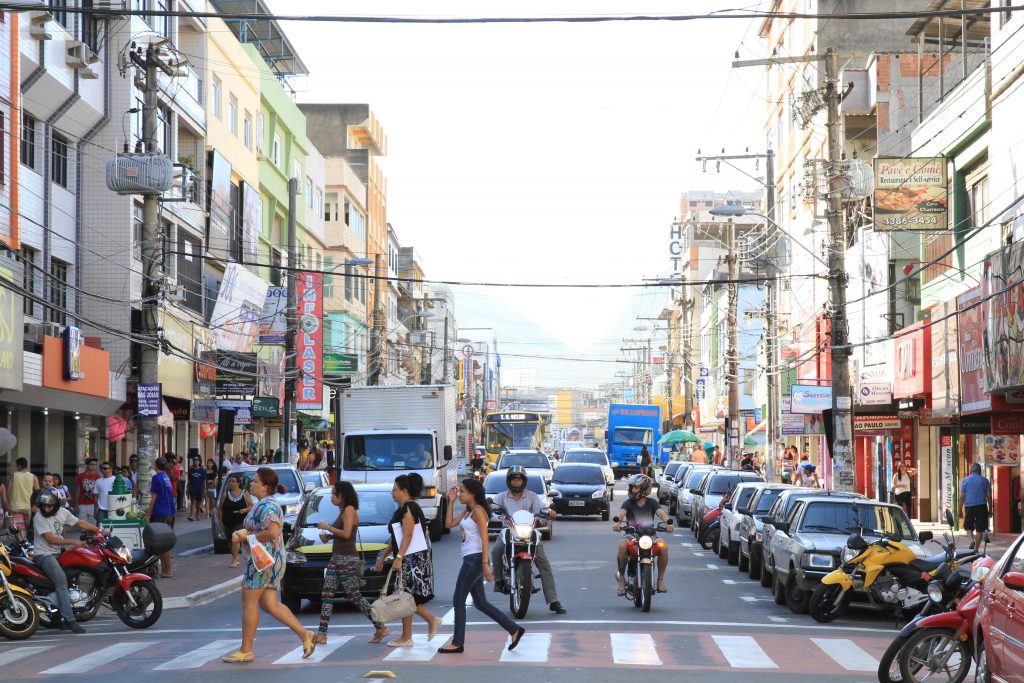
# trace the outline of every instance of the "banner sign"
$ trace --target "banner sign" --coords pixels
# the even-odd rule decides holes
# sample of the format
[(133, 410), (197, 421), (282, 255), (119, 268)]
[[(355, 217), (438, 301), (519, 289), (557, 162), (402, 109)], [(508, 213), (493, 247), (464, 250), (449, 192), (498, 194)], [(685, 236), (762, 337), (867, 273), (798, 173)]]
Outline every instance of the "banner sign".
[(953, 498), (955, 486), (953, 475), (953, 459), (952, 434), (941, 434), (940, 439), (940, 458), (941, 496), (940, 509), (945, 510), (950, 510), (954, 509)]
[(136, 414), (140, 417), (159, 417), (162, 413), (162, 405), (161, 386), (158, 382), (157, 384), (139, 384), (137, 391), (137, 403), (138, 409)]
[(324, 365), (323, 367), (325, 376), (338, 375), (358, 372), (358, 358), (356, 354), (324, 353)]
[(81, 330), (77, 327), (70, 325), (66, 325), (64, 332), (64, 343), (65, 354), (64, 358), (65, 378), (70, 381), (80, 380), (85, 378), (85, 374), (82, 367), (81, 354), (81, 349), (83, 341)]
[(267, 285), (259, 276), (237, 263), (231, 263), (227, 267), (210, 320), (210, 328), (216, 332), (216, 348), (222, 351), (251, 352), (258, 336), (258, 326), (267, 296)]
[[(986, 464), (1011, 465), (1020, 462), (1020, 431), (1012, 435), (985, 435), (984, 440), (984, 455)], [(1018, 423), (1024, 421), (1018, 419)]]
[(265, 397), (255, 397), (252, 402), (252, 416), (255, 418), (276, 418), (280, 416), (279, 400), (277, 398)]
[(287, 325), (286, 321), (287, 303), (287, 287), (273, 287), (268, 287), (266, 297), (259, 324), (259, 344), (264, 345), (285, 345), (286, 339)]
[(901, 428), (901, 421), (899, 417), (856, 416), (854, 419), (854, 427), (855, 431), (867, 431), (898, 430)]
[(217, 360), (216, 395), (223, 396), (243, 395), (250, 396), (256, 394), (258, 365), (256, 353), (238, 353), (220, 352), (216, 355)]
[(217, 367), (217, 356), (215, 349), (216, 340), (213, 331), (206, 327), (193, 324), (193, 346), (194, 350), (193, 375), (193, 396), (200, 398), (206, 398), (214, 396), (216, 392)]
[(817, 414), (796, 414), (791, 411), (791, 399), (784, 396), (781, 400), (781, 418), (780, 423), (782, 435), (791, 435), (822, 434), (824, 429), (823, 418)]
[(819, 414), (832, 407), (832, 387), (801, 384), (792, 384), (791, 389), (791, 412), (795, 414)]
[(191, 401), (191, 419), (195, 422), (210, 424), (215, 424), (218, 422), (217, 409), (217, 402), (214, 400), (197, 400)]
[(309, 410), (318, 411), (323, 409), (323, 320), (324, 316), (322, 278), (322, 274), (310, 272), (299, 272), (296, 278), (299, 324), (296, 345), (296, 352), (301, 373), (296, 398), (296, 409), (301, 410)]
[(873, 161), (875, 230), (885, 230), (942, 231), (947, 230), (947, 164), (944, 157), (916, 158), (882, 158), (876, 157)]
[(961, 393), (961, 413), (989, 411), (992, 405), (989, 392), (985, 358), (984, 338), (986, 322), (982, 291), (979, 286), (957, 297), (960, 387)]
[(235, 412), (234, 425), (251, 425), (253, 421), (253, 406), (251, 401), (243, 400), (216, 400), (216, 406), (218, 411), (222, 409), (231, 410)]

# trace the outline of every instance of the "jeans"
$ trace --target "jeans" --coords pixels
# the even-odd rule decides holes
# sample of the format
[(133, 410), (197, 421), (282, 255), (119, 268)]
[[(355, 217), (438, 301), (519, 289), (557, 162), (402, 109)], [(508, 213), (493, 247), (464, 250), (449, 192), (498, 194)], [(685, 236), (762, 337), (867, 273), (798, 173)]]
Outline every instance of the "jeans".
[(487, 601), (486, 594), (483, 583), (482, 552), (464, 556), (458, 576), (453, 600), (455, 615), (454, 634), (451, 641), (453, 646), (459, 647), (464, 646), (466, 621), (466, 602), (467, 596), (472, 595), (475, 607), (498, 624), (511, 635), (519, 629), (518, 625), (503, 612)]
[[(543, 544), (538, 544), (534, 559), (534, 564), (540, 572), (541, 580), (545, 602), (549, 604), (559, 601), (555, 581), (550, 563), (546, 555)], [(504, 542), (500, 533), (492, 546), (491, 555), (492, 566), (495, 573), (496, 584), (504, 583), (503, 566)]]
[(66, 574), (59, 564), (57, 555), (42, 555), (35, 558), (36, 563), (44, 572), (54, 585), (59, 612), (66, 622), (72, 622), (76, 620), (71, 603)]

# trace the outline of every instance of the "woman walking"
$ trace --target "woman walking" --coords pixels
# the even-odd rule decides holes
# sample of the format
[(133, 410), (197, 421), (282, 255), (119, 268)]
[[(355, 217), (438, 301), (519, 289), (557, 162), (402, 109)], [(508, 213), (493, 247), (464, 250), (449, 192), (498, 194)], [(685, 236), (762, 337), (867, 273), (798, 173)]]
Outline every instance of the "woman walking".
[(213, 458), (206, 461), (205, 473), (206, 481), (206, 507), (211, 517), (215, 515), (217, 488), (217, 467)]
[[(422, 477), (415, 472), (407, 475), (401, 475), (396, 478), (392, 492), (393, 501), (400, 506), (389, 523), (391, 546), (382, 550), (378, 557), (375, 569), (381, 572), (387, 554), (391, 552), (394, 556), (392, 570), (400, 573), (404, 591), (412, 595), (416, 605), (416, 612), (428, 625), (428, 640), (433, 639), (442, 621), (433, 615), (426, 606), (433, 598), (434, 580), (430, 548), (412, 553), (407, 552), (417, 525), (427, 539), (426, 520), (422, 510), (416, 501), (423, 487)], [(400, 638), (386, 643), (390, 647), (412, 647), (412, 615), (402, 619), (402, 633)], [(393, 525), (401, 523), (402, 539), (400, 544), (395, 535)], [(397, 575), (393, 580), (398, 581)]]
[[(446, 525), (448, 529), (461, 526), (463, 563), (458, 574), (454, 596), (454, 634), (449, 644), (438, 649), (439, 654), (464, 653), (467, 596), (471, 595), (475, 607), (493, 620), (512, 636), (507, 650), (512, 650), (517, 646), (525, 631), (496, 607), (487, 601), (483, 580), (493, 581), (494, 577), (490, 566), (487, 528), (490, 515), (483, 484), (477, 480), (468, 478), (463, 480), (460, 487), (449, 490)], [(466, 509), (458, 518), (453, 518), (452, 510), (457, 496)]]
[(242, 644), (238, 651), (223, 658), (225, 663), (244, 663), (254, 661), (253, 646), (261, 609), (292, 630), (303, 643), (303, 658), (307, 658), (313, 654), (316, 644), (315, 633), (308, 631), (300, 624), (291, 611), (278, 601), (278, 591), (285, 567), (285, 556), (282, 532), (282, 510), (272, 494), (286, 491), (280, 486), (277, 471), (264, 467), (258, 470), (250, 486), (253, 495), (259, 499), (245, 518), (244, 528), (232, 534), (240, 542), (246, 541), (249, 534), (253, 534), (255, 538), (270, 555), (274, 562), (261, 571), (257, 569), (251, 556), (247, 564), (243, 581), (242, 596), (243, 613), (242, 624)]
[(235, 540), (235, 532), (243, 528), (246, 516), (253, 509), (253, 501), (252, 496), (241, 488), (241, 479), (239, 475), (233, 474), (228, 476), (227, 483), (228, 488), (220, 508), (220, 522), (226, 536), (230, 541), (232, 559), (230, 567), (234, 568), (238, 566), (239, 561), (240, 541)]
[(892, 478), (892, 490), (894, 498), (894, 502), (900, 506), (908, 516), (911, 516), (912, 497), (911, 486), (911, 475), (916, 474), (916, 469), (905, 467), (904, 462), (899, 462)]
[(206, 485), (206, 472), (203, 468), (199, 457), (195, 457), (191, 460), (187, 475), (188, 479), (187, 488), (191, 515), (188, 517), (189, 521), (196, 521), (200, 519), (203, 511), (203, 498), (205, 497)]
[(331, 524), (321, 521), (318, 525), (323, 543), (333, 538), (332, 555), (325, 572), (322, 593), (320, 625), (316, 640), (320, 644), (326, 644), (328, 626), (333, 610), (333, 602), (339, 583), (344, 594), (374, 625), (376, 630), (370, 643), (379, 643), (389, 634), (389, 630), (383, 623), (373, 622), (370, 613), (370, 604), (361, 593), (360, 569), (362, 561), (356, 545), (359, 521), (358, 512), (359, 503), (357, 493), (349, 481), (339, 481), (332, 486), (331, 501), (339, 510), (338, 516)]

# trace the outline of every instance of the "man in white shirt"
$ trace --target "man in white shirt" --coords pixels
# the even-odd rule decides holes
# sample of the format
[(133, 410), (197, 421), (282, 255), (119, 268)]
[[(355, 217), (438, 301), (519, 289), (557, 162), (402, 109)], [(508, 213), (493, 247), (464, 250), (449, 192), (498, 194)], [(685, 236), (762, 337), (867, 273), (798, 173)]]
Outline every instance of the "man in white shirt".
[(96, 516), (97, 524), (101, 524), (109, 516), (108, 505), (108, 495), (112, 489), (115, 481), (113, 466), (110, 462), (104, 462), (101, 467), (101, 475), (100, 479), (96, 480), (94, 486), (94, 491), (97, 497), (97, 509)]
[(236, 453), (232, 458), (228, 473), (231, 474), (241, 470), (246, 466), (244, 462), (241, 453)]

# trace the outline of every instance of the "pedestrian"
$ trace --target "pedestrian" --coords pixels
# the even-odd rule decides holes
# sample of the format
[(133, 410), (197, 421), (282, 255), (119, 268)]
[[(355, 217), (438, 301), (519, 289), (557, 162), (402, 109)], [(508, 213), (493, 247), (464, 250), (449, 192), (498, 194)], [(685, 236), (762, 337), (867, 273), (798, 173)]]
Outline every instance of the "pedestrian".
[(206, 461), (205, 475), (206, 483), (206, 506), (211, 519), (215, 513), (215, 505), (217, 490), (217, 469), (216, 462), (211, 458)]
[[(434, 597), (434, 579), (431, 552), (428, 542), (426, 549), (415, 552), (408, 552), (418, 525), (420, 534), (427, 538), (425, 515), (417, 502), (423, 487), (423, 478), (415, 472), (396, 477), (392, 491), (393, 500), (399, 506), (388, 524), (392, 543), (378, 554), (375, 570), (382, 571), (386, 556), (393, 555), (392, 570), (399, 572), (404, 592), (412, 594), (416, 607), (416, 612), (428, 625), (428, 641), (434, 638), (442, 620), (433, 615), (426, 606)], [(402, 633), (400, 638), (386, 643), (390, 647), (412, 647), (412, 615), (402, 619)], [(402, 531), (402, 541), (398, 542), (394, 528), (399, 523)], [(399, 576), (393, 576), (393, 581), (398, 584)], [(390, 593), (390, 585), (383, 590)]]
[(170, 476), (174, 488), (176, 503), (176, 511), (185, 511), (186, 485), (187, 473), (183, 462), (183, 458), (169, 452), (168, 457), (173, 459), (173, 465), (170, 470)]
[(712, 456), (712, 460), (713, 464), (717, 466), (721, 466), (723, 461), (723, 455), (719, 446), (715, 446)]
[(138, 470), (139, 462), (138, 455), (133, 453), (129, 458), (129, 469), (132, 488), (136, 493), (138, 497)]
[[(483, 484), (477, 479), (465, 478), (458, 489), (453, 487), (449, 492), (446, 519), (447, 528), (461, 527), (461, 552), (463, 561), (457, 578), (454, 596), (454, 632), (449, 644), (438, 649), (439, 654), (464, 653), (466, 618), (466, 598), (471, 595), (475, 607), (502, 627), (512, 637), (507, 649), (513, 651), (526, 631), (502, 611), (487, 601), (483, 580), (494, 581), (488, 549), (488, 520), (490, 515)], [(457, 498), (466, 508), (458, 518), (454, 518), (452, 511)]]
[(97, 498), (97, 524), (101, 524), (109, 517), (108, 502), (108, 496), (113, 487), (115, 480), (113, 464), (109, 462), (104, 462), (100, 468), (101, 477), (95, 481), (94, 487)]
[(305, 629), (290, 610), (279, 602), (278, 593), (285, 568), (285, 555), (282, 531), (282, 510), (272, 494), (286, 492), (280, 484), (277, 472), (270, 467), (260, 467), (250, 485), (252, 497), (259, 499), (244, 519), (244, 528), (234, 532), (233, 537), (244, 543), (251, 534), (274, 561), (261, 571), (257, 569), (251, 553), (246, 567), (242, 587), (242, 641), (240, 649), (222, 660), (227, 663), (241, 663), (252, 662), (254, 658), (253, 646), (261, 609), (292, 630), (301, 640), (303, 647), (303, 659), (313, 655), (316, 645), (316, 634)]
[(981, 465), (973, 462), (970, 466), (970, 474), (962, 481), (960, 489), (961, 495), (960, 514), (964, 521), (963, 528), (973, 534), (971, 549), (980, 548), (984, 535), (989, 529), (989, 516), (992, 505), (992, 490), (990, 481), (982, 475)]
[(230, 567), (234, 568), (238, 566), (239, 561), (240, 543), (232, 539), (235, 531), (243, 528), (245, 517), (254, 505), (252, 497), (249, 492), (242, 489), (242, 480), (240, 474), (229, 474), (227, 481), (227, 489), (220, 507), (220, 523), (225, 535), (230, 541), (232, 559)]
[(206, 485), (206, 472), (202, 467), (200, 458), (192, 458), (188, 472), (188, 495), (190, 507), (190, 512), (189, 521), (196, 521), (201, 518), (203, 510), (203, 499), (205, 495)]
[(374, 624), (375, 632), (369, 643), (380, 643), (390, 632), (385, 624), (373, 621), (369, 603), (360, 591), (362, 583), (360, 573), (362, 561), (356, 546), (359, 522), (358, 512), (359, 500), (353, 485), (348, 481), (339, 481), (332, 486), (331, 503), (340, 510), (337, 517), (331, 524), (321, 520), (318, 524), (321, 542), (332, 541), (332, 554), (325, 572), (322, 591), (320, 624), (317, 639), (318, 644), (326, 644), (328, 626), (333, 610), (335, 596), (339, 584), (345, 597), (361, 611)]
[(809, 460), (809, 455), (803, 452), (798, 466), (797, 471), (802, 486), (812, 488), (820, 488), (820, 480), (816, 472), (816, 468)]
[(639, 459), (639, 465), (641, 473), (645, 475), (648, 475), (651, 463), (651, 456), (645, 444), (641, 448)]
[(28, 462), (26, 458), (20, 457), (15, 460), (16, 471), (10, 477), (7, 488), (8, 502), (8, 509), (11, 515), (11, 523), (22, 532), (27, 534), (30, 526), (33, 510), (32, 499), (35, 491), (40, 489), (39, 479), (28, 470)]
[(897, 468), (893, 475), (892, 484), (893, 501), (901, 507), (908, 516), (911, 516), (912, 493), (911, 488), (911, 476), (916, 475), (917, 471), (915, 468), (908, 468), (902, 461), (897, 464)]
[(101, 477), (97, 471), (97, 458), (91, 457), (86, 460), (86, 471), (77, 475), (77, 488), (78, 518), (91, 523), (96, 523), (96, 501), (95, 482)]
[[(173, 528), (175, 519), (174, 499), (171, 481), (167, 472), (167, 462), (159, 457), (154, 464), (156, 472), (151, 481), (149, 506), (146, 512), (146, 518), (149, 523), (164, 523)], [(161, 555), (161, 578), (173, 578), (171, 554), (169, 551)]]

